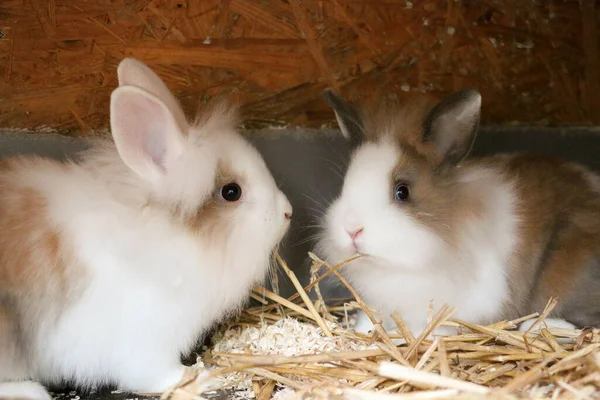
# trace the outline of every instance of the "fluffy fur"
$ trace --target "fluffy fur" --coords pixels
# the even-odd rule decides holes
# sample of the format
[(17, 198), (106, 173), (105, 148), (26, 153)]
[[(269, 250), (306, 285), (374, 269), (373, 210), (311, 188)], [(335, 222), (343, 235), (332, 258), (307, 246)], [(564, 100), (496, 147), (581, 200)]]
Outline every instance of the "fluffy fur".
[[(503, 155), (477, 160), (463, 160), (471, 148), (478, 126), (481, 98), (475, 91), (462, 91), (448, 98), (425, 114), (422, 106), (391, 110), (375, 117), (354, 111), (350, 113), (351, 122), (343, 122), (350, 105), (337, 98), (333, 105), (343, 133), (355, 146), (341, 193), (325, 213), (321, 235), (316, 251), (331, 263), (338, 263), (359, 253), (364, 256), (344, 267), (343, 272), (366, 302), (383, 313), (384, 323), (393, 326), (388, 316), (397, 311), (416, 335), (425, 327), (430, 300), (437, 309), (446, 303), (457, 308), (456, 318), (478, 323), (487, 323), (504, 318), (515, 318), (542, 309), (551, 296), (558, 297), (559, 303), (552, 316), (571, 326), (600, 326), (600, 197), (598, 176), (580, 166), (549, 158), (521, 154)], [(406, 183), (411, 192), (408, 201), (396, 201), (393, 192), (397, 183)], [(372, 326), (363, 314), (356, 329), (367, 332)]]
[[(288, 229), (292, 209), (285, 195), (280, 192), (258, 152), (235, 131), (233, 114), (221, 107), (210, 111), (196, 125), (188, 125), (173, 95), (150, 69), (134, 59), (125, 59), (119, 66), (120, 87), (113, 93), (111, 115), (114, 141), (101, 140), (78, 162), (61, 163), (34, 157), (19, 157), (3, 161), (0, 167), (0, 353), (0, 394), (40, 399), (49, 397), (34, 381), (50, 384), (72, 379), (80, 387), (108, 383), (137, 392), (161, 392), (180, 381), (185, 371), (179, 357), (193, 346), (202, 332), (246, 301), (248, 288), (266, 274), (272, 250)], [(219, 196), (222, 185), (236, 181), (242, 189), (242, 198), (230, 203)]]

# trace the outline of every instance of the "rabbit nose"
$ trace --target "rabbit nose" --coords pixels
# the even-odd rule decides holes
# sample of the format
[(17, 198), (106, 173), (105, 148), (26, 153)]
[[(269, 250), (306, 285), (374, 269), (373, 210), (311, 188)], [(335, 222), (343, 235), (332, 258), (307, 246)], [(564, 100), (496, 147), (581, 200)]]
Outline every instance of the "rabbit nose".
[(363, 227), (360, 227), (350, 231), (347, 231), (352, 240), (354, 240), (362, 233), (364, 229)]
[(284, 215), (287, 220), (291, 220), (292, 216), (292, 212), (291, 211), (289, 212), (285, 212)]

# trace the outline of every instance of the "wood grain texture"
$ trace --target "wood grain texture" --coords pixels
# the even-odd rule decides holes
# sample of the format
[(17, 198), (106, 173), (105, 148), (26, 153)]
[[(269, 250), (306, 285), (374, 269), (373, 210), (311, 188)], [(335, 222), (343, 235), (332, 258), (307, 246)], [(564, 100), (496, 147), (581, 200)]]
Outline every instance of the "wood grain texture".
[(215, 96), (226, 96), (241, 104), (247, 126), (287, 124), (314, 127), (335, 123), (333, 115), (320, 95), (326, 86), (337, 88), (345, 96), (367, 100), (385, 93), (401, 97), (418, 95), (439, 98), (455, 90), (469, 86), (478, 88), (484, 96), (484, 124), (583, 125), (600, 123), (600, 65), (598, 43), (598, 7), (595, 0), (494, 0), (483, 2), (466, 0), (91, 0), (1, 0), (0, 5), (0, 127), (39, 129), (47, 127), (80, 135), (108, 127), (108, 100), (116, 84), (116, 67), (122, 58), (131, 55), (149, 64), (166, 82), (192, 117), (201, 102)]

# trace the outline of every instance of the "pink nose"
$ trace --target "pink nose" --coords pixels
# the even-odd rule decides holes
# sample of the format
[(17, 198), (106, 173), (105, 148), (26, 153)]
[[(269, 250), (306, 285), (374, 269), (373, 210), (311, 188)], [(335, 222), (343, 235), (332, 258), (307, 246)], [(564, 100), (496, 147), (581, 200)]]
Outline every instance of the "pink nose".
[(348, 231), (349, 236), (354, 240), (363, 232), (363, 226), (352, 231)]
[(292, 216), (292, 212), (286, 212), (284, 215), (287, 220), (291, 220)]

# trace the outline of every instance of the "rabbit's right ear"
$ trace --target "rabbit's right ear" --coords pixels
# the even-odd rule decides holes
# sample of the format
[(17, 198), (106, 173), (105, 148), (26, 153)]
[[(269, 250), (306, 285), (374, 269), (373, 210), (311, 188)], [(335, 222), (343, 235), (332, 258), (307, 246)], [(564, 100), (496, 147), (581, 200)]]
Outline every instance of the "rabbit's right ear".
[(184, 150), (183, 135), (175, 117), (167, 105), (159, 98), (135, 86), (121, 86), (111, 93), (110, 112), (110, 120), (112, 133), (119, 155), (128, 167), (141, 177), (152, 183), (166, 174), (173, 161), (179, 157)]
[(468, 155), (473, 146), (479, 126), (482, 99), (480, 93), (474, 89), (463, 89), (448, 96), (432, 109), (425, 120), (423, 141), (433, 143), (443, 163), (456, 165)]
[(186, 132), (188, 123), (184, 113), (178, 101), (163, 81), (150, 67), (138, 60), (133, 58), (125, 58), (119, 64), (117, 71), (119, 86), (136, 86), (155, 96), (165, 103), (168, 108), (172, 113), (181, 130)]
[(343, 135), (350, 143), (351, 147), (355, 147), (361, 143), (364, 139), (364, 125), (363, 118), (359, 110), (336, 94), (330, 89), (326, 89), (323, 94), (330, 107), (334, 110), (337, 121)]

